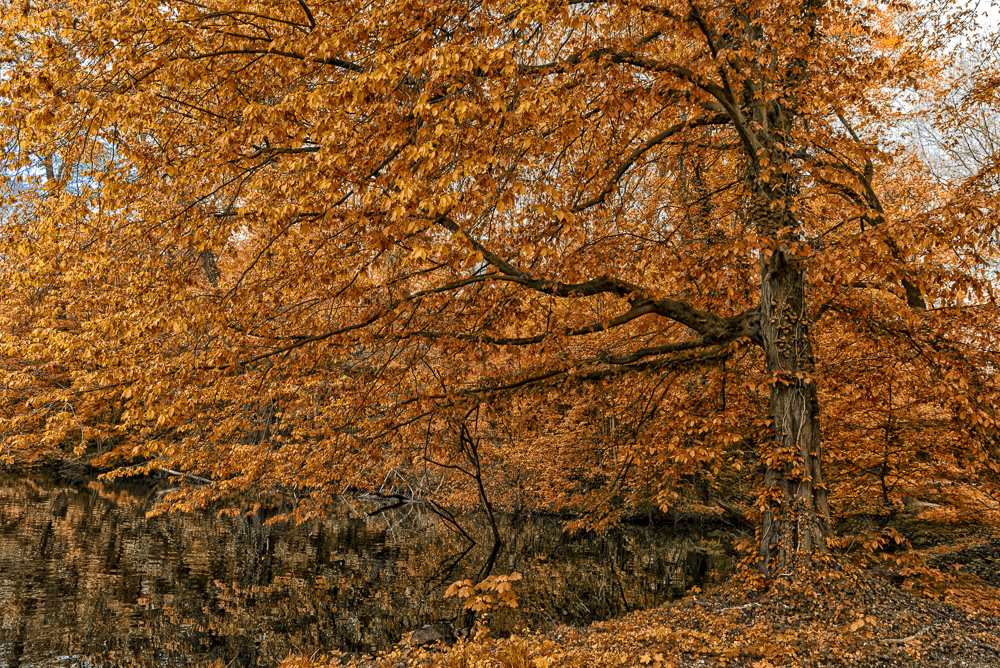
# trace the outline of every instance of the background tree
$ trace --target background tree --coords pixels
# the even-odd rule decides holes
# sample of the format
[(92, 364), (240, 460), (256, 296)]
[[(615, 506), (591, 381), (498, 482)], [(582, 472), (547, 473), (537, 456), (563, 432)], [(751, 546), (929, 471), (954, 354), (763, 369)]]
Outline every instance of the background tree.
[[(898, 469), (926, 446), (979, 478), (996, 470), (996, 313), (990, 272), (998, 224), (987, 188), (933, 182), (909, 148), (895, 143), (898, 94), (938, 77), (947, 39), (959, 28), (931, 10), (812, 0), (749, 2), (413, 2), (102, 2), (71, 0), (43, 10), (7, 2), (2, 20), (5, 53), (29, 54), (2, 74), (3, 122), (13, 138), (7, 161), (25, 167), (38, 155), (70, 165), (77, 181), (42, 179), (15, 198), (4, 229), (4, 305), (11, 317), (32, 327), (4, 341), (4, 352), (29, 364), (58, 363), (68, 380), (43, 388), (34, 377), (9, 376), (6, 396), (18, 407), (5, 422), (8, 444), (24, 449), (42, 432), (54, 440), (114, 438), (114, 453), (139, 471), (162, 467), (213, 476), (216, 485), (187, 494), (185, 503), (251, 488), (303, 486), (313, 491), (305, 516), (346, 485), (376, 485), (430, 461), (451, 462), (458, 433), (550, 450), (539, 460), (560, 470), (543, 494), (555, 495), (573, 465), (593, 469), (621, 495), (595, 497), (596, 521), (609, 517), (610, 501), (670, 503), (675, 483), (696, 472), (720, 472), (751, 454), (760, 475), (760, 571), (773, 574), (828, 548), (831, 513), (821, 465), (824, 443), (838, 465), (874, 467), (856, 458), (882, 447)], [(628, 405), (627, 436), (613, 452), (596, 450), (603, 409)], [(929, 442), (900, 427), (900, 396), (909, 420), (931, 420), (948, 438)], [(56, 311), (79, 323), (79, 331), (59, 332), (51, 318)], [(823, 401), (838, 411), (823, 421)]]

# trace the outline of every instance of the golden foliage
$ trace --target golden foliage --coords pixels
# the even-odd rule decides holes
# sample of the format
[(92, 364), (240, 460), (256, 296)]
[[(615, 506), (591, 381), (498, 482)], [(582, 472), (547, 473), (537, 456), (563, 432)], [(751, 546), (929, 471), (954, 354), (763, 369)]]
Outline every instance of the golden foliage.
[[(9, 461), (96, 453), (120, 475), (165, 468), (214, 480), (173, 500), (181, 508), (254, 490), (304, 492), (298, 518), (314, 515), (333, 494), (396, 483), (449, 498), (582, 513), (584, 526), (603, 527), (633, 509), (678, 505), (685, 485), (702, 488), (701, 505), (736, 502), (761, 528), (757, 568), (772, 575), (828, 546), (831, 492), (844, 504), (897, 503), (907, 485), (940, 478), (993, 486), (997, 475), (998, 322), (994, 291), (999, 221), (996, 156), (962, 179), (938, 181), (918, 152), (898, 138), (909, 113), (899, 96), (947, 81), (950, 41), (963, 27), (926, 7), (784, 0), (747, 3), (380, 0), (376, 2), (65, 0), (41, 5), (4, 0), (0, 6), (0, 122), (8, 138), (0, 159), (7, 173), (0, 268), (3, 456)], [(995, 108), (994, 68), (985, 67), (968, 99)], [(473, 462), (460, 444), (463, 432), (479, 445)], [(747, 503), (745, 477), (757, 482), (757, 504)]]
[(445, 598), (456, 596), (466, 599), (462, 608), (476, 612), (484, 612), (496, 607), (504, 606), (518, 608), (518, 598), (512, 587), (512, 583), (522, 579), (522, 574), (515, 572), (508, 575), (490, 575), (479, 583), (474, 583), (470, 580), (462, 580), (452, 583), (444, 593)]

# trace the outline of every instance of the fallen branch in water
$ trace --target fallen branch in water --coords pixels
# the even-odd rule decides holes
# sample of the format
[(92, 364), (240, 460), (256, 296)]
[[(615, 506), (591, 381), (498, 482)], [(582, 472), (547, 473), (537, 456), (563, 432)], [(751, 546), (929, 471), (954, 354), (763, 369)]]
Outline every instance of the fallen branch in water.
[(169, 469), (163, 469), (157, 469), (157, 471), (173, 476), (188, 478), (203, 484), (211, 484), (215, 482), (210, 479)]
[(360, 500), (378, 503), (379, 508), (366, 514), (372, 516), (410, 504), (419, 504), (423, 503), (423, 499), (417, 499), (398, 493), (385, 494), (375, 493), (360, 494), (356, 497)]

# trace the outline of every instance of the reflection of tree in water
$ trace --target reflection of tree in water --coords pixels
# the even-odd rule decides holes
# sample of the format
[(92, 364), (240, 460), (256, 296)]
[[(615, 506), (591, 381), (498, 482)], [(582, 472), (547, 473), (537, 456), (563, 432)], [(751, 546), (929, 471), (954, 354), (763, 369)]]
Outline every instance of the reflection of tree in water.
[[(477, 577), (495, 542), (488, 524), (470, 513), (456, 519), (471, 536), (471, 541), (426, 507), (411, 505), (369, 517), (372, 505), (343, 504), (330, 519), (297, 526), (266, 524), (266, 516), (219, 517), (214, 514), (144, 517), (155, 490), (150, 486), (71, 482), (52, 474), (40, 473), (27, 477), (8, 475), (0, 482), (0, 663), (8, 666), (61, 664), (57, 657), (90, 656), (96, 665), (177, 664), (218, 659), (239, 666), (270, 665), (290, 652), (331, 651), (364, 652), (395, 643), (405, 633), (430, 623), (447, 633), (463, 626), (459, 602), (442, 596), (453, 580)], [(526, 578), (518, 584), (521, 608), (495, 611), (490, 624), (499, 634), (517, 624), (543, 627), (548, 623), (584, 623), (640, 607), (657, 604), (688, 585), (682, 540), (633, 527), (608, 536), (568, 537), (553, 520), (495, 516), (505, 547), (496, 557), (494, 573), (522, 572)]]

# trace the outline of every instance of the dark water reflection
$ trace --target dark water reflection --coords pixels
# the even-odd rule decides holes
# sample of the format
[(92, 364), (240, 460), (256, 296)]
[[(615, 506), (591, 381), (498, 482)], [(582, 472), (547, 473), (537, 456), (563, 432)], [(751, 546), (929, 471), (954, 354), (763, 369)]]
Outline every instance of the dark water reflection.
[[(403, 634), (430, 622), (447, 636), (461, 627), (460, 602), (442, 596), (453, 580), (476, 577), (492, 544), (474, 516), (461, 521), (482, 544), (463, 555), (469, 543), (427, 510), (413, 505), (368, 518), (373, 505), (346, 501), (326, 521), (265, 526), (260, 517), (220, 518), (211, 514), (145, 518), (156, 489), (143, 484), (109, 484), (90, 479), (67, 479), (48, 471), (26, 475), (0, 474), (0, 666), (141, 665), (180, 665), (218, 660), (236, 666), (273, 665), (287, 654), (323, 651), (369, 652), (396, 643)], [(720, 546), (691, 535), (631, 526), (607, 536), (566, 535), (550, 519), (504, 519), (506, 544), (493, 572), (525, 574), (518, 587), (521, 608), (496, 612), (490, 626), (499, 633), (518, 625), (540, 628), (559, 623), (584, 623), (663, 602), (691, 586), (727, 576), (733, 562)]]

